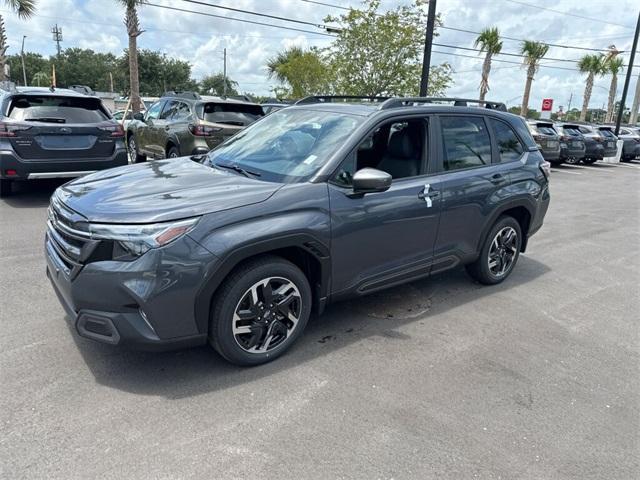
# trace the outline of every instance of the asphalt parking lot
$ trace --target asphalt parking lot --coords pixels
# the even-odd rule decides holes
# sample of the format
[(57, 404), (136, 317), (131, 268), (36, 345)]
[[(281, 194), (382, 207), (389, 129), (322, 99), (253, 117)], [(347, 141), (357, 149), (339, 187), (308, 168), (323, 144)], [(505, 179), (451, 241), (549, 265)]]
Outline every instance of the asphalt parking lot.
[(534, 237), (511, 277), (499, 287), (474, 285), (462, 269), (361, 299), (331, 306), (324, 316), (312, 320), (303, 338), (283, 358), (265, 366), (247, 369), (230, 366), (207, 347), (157, 355), (110, 348), (76, 336), (44, 275), (43, 240), (47, 200), (58, 182), (26, 184), (12, 197), (0, 200), (0, 312), (1, 316), (0, 467), (3, 478), (112, 479), (229, 478), (329, 479), (352, 478), (375, 479), (633, 479), (640, 478), (640, 289), (640, 162), (626, 165), (565, 166), (553, 169), (552, 202), (544, 228)]

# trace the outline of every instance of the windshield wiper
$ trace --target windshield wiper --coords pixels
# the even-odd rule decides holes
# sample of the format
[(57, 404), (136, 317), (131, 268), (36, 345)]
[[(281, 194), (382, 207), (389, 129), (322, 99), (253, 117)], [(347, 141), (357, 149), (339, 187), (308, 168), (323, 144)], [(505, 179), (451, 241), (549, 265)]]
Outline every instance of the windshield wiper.
[(236, 164), (231, 164), (211, 163), (215, 166), (229, 169), (239, 173), (247, 177), (251, 178), (252, 176), (256, 177), (260, 177), (262, 175), (259, 173), (244, 169)]
[(37, 118), (26, 118), (25, 121), (41, 122), (56, 123), (66, 123), (66, 119), (57, 117), (41, 117)]

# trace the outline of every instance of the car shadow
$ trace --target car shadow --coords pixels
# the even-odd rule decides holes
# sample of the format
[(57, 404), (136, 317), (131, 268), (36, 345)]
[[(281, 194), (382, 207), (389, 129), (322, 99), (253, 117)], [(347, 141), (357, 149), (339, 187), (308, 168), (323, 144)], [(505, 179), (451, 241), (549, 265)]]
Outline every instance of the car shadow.
[(228, 363), (207, 346), (172, 352), (157, 353), (139, 352), (97, 343), (78, 336), (68, 316), (66, 323), (81, 355), (98, 384), (136, 394), (161, 396), (171, 399), (179, 399), (220, 390), (262, 379), (339, 350), (369, 337), (382, 336), (397, 342), (411, 337), (401, 331), (402, 326), (417, 323), (428, 326), (429, 318), (486, 296), (503, 292), (534, 280), (550, 270), (547, 266), (523, 255), (508, 281), (496, 286), (483, 286), (470, 280), (462, 268), (367, 296), (331, 305), (323, 316), (311, 318), (304, 334), (283, 357), (265, 365), (249, 368), (238, 367)]
[(62, 179), (33, 180), (31, 181), (14, 181), (12, 187), (12, 193), (2, 199), (6, 204), (14, 208), (41, 208), (49, 205), (51, 196), (56, 188), (70, 180), (62, 178)]

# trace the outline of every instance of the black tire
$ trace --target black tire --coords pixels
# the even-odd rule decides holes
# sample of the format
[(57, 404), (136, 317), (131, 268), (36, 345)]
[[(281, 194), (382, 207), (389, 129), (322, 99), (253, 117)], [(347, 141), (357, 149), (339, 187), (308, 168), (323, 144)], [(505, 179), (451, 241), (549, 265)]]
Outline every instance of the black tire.
[(8, 179), (0, 179), (0, 197), (5, 197), (11, 194), (12, 192), (12, 180)]
[(584, 164), (591, 165), (595, 163), (598, 159), (590, 158), (583, 158), (582, 161)]
[(580, 159), (576, 157), (568, 157), (564, 160), (567, 164), (571, 165), (575, 165), (579, 163), (580, 163)]
[(131, 162), (138, 163), (146, 161), (146, 156), (142, 155), (138, 153), (137, 142), (134, 134), (130, 133), (127, 138), (127, 146)]
[[(478, 258), (474, 263), (467, 265), (466, 269), (470, 276), (479, 282), (486, 285), (492, 285), (500, 283), (506, 279), (511, 273), (516, 264), (519, 257), (522, 240), (522, 235), (520, 224), (512, 216), (501, 216), (496, 222), (489, 232), (486, 238)], [(498, 265), (490, 268), (490, 254), (492, 251), (492, 246), (499, 233), (508, 232), (511, 228), (515, 233), (515, 238), (512, 245), (507, 246), (509, 250), (515, 249), (512, 256), (507, 253), (506, 258), (510, 258), (508, 266), (502, 273), (493, 271)], [(499, 263), (500, 268), (508, 262)], [(505, 261), (498, 258), (499, 262)]]
[(180, 157), (180, 153), (179, 149), (175, 146), (172, 145), (168, 150), (167, 153), (167, 158), (175, 158)]
[[(246, 262), (237, 267), (225, 280), (213, 298), (210, 321), (209, 340), (214, 349), (229, 362), (242, 366), (260, 365), (275, 359), (286, 351), (301, 335), (308, 321), (311, 311), (312, 295), (308, 280), (304, 274), (297, 266), (277, 256), (264, 256)], [(282, 316), (279, 320), (280, 313), (277, 306), (271, 313), (264, 310), (266, 303), (261, 302), (266, 297), (264, 286), (257, 303), (247, 297), (255, 286), (269, 278), (275, 281), (286, 280), (296, 287), (289, 296), (296, 299), (287, 303), (287, 308), (295, 303), (298, 319), (296, 324)], [(254, 310), (263, 315), (240, 321), (250, 324), (240, 326), (252, 331), (234, 335), (235, 313), (245, 305), (244, 311), (251, 315)], [(267, 340), (269, 333), (275, 331), (278, 327), (281, 333), (271, 337), (277, 339), (273, 348), (269, 347), (271, 340)], [(263, 347), (267, 344), (266, 351), (260, 352), (247, 350)], [(289, 331), (284, 322), (289, 322), (292, 326)], [(266, 318), (274, 319), (273, 314), (277, 315), (274, 321)]]

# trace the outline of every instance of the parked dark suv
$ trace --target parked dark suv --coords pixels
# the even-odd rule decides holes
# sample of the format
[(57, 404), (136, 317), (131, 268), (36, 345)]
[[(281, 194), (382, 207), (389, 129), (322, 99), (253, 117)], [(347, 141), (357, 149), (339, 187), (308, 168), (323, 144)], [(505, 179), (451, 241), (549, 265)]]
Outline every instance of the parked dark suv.
[(128, 146), (132, 160), (137, 161), (203, 154), (264, 115), (263, 108), (246, 97), (215, 97), (201, 96), (194, 92), (166, 92), (160, 100), (149, 107), (145, 114), (137, 114), (135, 120), (128, 123), (127, 130)]
[(52, 197), (45, 244), (48, 276), (80, 335), (103, 342), (154, 349), (209, 343), (225, 358), (240, 365), (257, 365), (279, 356), (300, 336), (312, 311), (321, 312), (329, 302), (366, 294), (463, 265), (473, 277), (483, 284), (496, 284), (508, 277), (532, 235), (541, 227), (549, 202), (549, 164), (545, 162), (523, 119), (502, 111), (504, 104), (478, 102), (488, 108), (465, 107), (467, 101), (455, 99), (457, 106), (430, 104), (430, 98), (373, 99), (368, 103), (340, 102), (341, 97), (313, 97), (257, 121), (196, 162), (188, 157), (133, 165), (77, 179), (59, 188)]
[(33, 87), (20, 87), (8, 91), (0, 90), (0, 195), (10, 194), (13, 181), (62, 177), (75, 177), (112, 167), (126, 165), (128, 161), (123, 128), (113, 120), (99, 98), (68, 90)]
[(562, 164), (560, 140), (560, 136), (551, 122), (539, 120), (529, 120), (527, 123), (534, 140), (538, 146), (545, 160), (555, 164)]
[(573, 124), (558, 124), (553, 127), (560, 135), (560, 146), (561, 150), (560, 157), (561, 161), (570, 164), (578, 164), (585, 156), (586, 151), (585, 140), (583, 136), (580, 132), (580, 126)]

